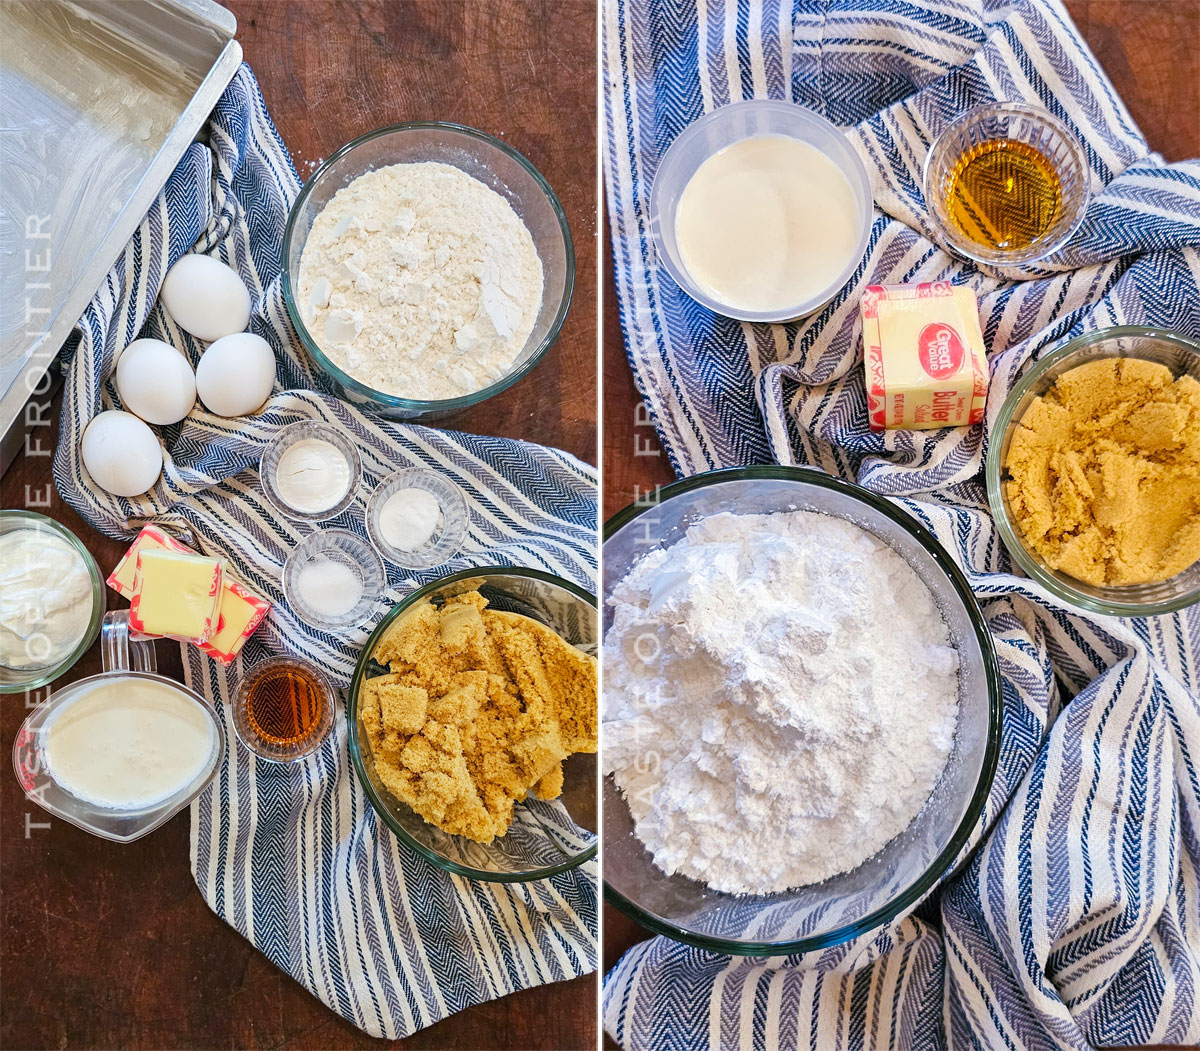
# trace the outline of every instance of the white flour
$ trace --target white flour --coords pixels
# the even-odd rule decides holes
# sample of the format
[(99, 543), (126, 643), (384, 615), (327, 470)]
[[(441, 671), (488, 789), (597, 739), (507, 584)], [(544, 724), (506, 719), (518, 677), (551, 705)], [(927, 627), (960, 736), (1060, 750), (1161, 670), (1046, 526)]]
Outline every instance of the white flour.
[(950, 754), (957, 716), (957, 656), (930, 592), (900, 556), (867, 532), (843, 520), (807, 511), (764, 515), (717, 514), (695, 525), (673, 547), (653, 551), (637, 563), (608, 599), (615, 616), (602, 650), (605, 682), (604, 763), (626, 796), (639, 836), (663, 871), (689, 876), (728, 893), (768, 893), (808, 884), (856, 867), (907, 827), (930, 795)]
[(429, 162), (392, 165), (365, 173), (335, 194), (316, 218), (302, 252), (297, 297), (309, 329), (325, 354), (346, 372), (377, 391), (414, 399), (445, 399), (477, 391), (503, 377), (522, 350), (539, 313), (543, 289), (542, 264), (528, 229), (504, 197), (454, 166)]

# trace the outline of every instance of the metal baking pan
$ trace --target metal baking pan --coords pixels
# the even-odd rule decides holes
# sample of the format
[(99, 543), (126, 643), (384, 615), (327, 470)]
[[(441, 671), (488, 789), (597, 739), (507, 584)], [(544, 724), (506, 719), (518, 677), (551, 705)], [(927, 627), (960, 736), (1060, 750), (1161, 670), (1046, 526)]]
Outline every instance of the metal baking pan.
[(22, 442), (22, 409), (34, 389), (239, 67), (242, 55), (233, 14), (211, 0), (15, 0), (0, 7), (0, 237), (0, 431), (0, 472), (6, 468)]

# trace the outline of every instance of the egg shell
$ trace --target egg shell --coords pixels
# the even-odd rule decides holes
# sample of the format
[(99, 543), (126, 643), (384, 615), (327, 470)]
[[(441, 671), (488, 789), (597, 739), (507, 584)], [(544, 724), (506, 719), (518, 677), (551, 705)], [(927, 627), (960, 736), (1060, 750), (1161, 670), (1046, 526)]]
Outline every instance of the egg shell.
[(245, 416), (257, 412), (272, 393), (276, 377), (276, 361), (272, 348), (263, 338), (251, 333), (237, 333), (219, 339), (206, 349), (196, 368), (197, 393), (206, 408), (214, 414), (227, 417)]
[(187, 359), (171, 345), (161, 340), (147, 338), (136, 340), (127, 347), (118, 359), (115, 376), (117, 389), (125, 409), (153, 425), (169, 425), (177, 423), (188, 415), (196, 401), (195, 373)]
[(244, 283), (235, 271), (215, 258), (194, 253), (183, 256), (168, 271), (160, 292), (160, 299), (175, 322), (189, 334), (208, 342), (246, 330), (251, 310), (251, 297)]
[(162, 449), (155, 434), (144, 421), (127, 412), (111, 410), (99, 413), (88, 425), (81, 440), (81, 454), (85, 468), (95, 483), (108, 493), (123, 497), (142, 495), (154, 486), (161, 474), (163, 462)]

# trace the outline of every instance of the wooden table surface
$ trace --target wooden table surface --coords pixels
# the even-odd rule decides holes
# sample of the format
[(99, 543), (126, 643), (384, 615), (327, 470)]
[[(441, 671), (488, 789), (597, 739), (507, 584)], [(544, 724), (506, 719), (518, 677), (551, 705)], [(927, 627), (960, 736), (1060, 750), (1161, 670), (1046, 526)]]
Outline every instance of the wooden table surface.
[[(1153, 148), (1172, 161), (1200, 156), (1200, 0), (1065, 0), (1073, 19)], [(675, 478), (641, 409), (622, 340), (611, 262), (609, 231), (605, 230), (603, 285), (603, 515), (607, 518), (630, 503), (635, 497)], [(603, 966), (607, 972), (627, 949), (650, 933), (607, 904), (603, 913)], [(605, 1046), (614, 1049), (617, 1045), (605, 1034)]]
[[(298, 1048), (581, 1049), (596, 1047), (596, 976), (545, 986), (467, 1010), (400, 1042), (374, 1041), (330, 1011), (218, 919), (204, 903), (189, 874), (186, 812), (134, 845), (118, 846), (88, 835), (28, 804), (12, 775), (0, 776), (0, 865), (3, 993), (0, 1002), (0, 1046), (7, 1048)], [(589, 462), (596, 462), (595, 85), (595, 6), (592, 0), (492, 0), (476, 3), (404, 0), (379, 3), (226, 1), (239, 19), (238, 38), (302, 178), (343, 142), (377, 126), (413, 119), (442, 119), (471, 125), (504, 138), (542, 171), (566, 207), (579, 259), (574, 305), (559, 340), (529, 378), (449, 423), (458, 429), (530, 439), (569, 450)], [(0, 483), (0, 507), (26, 508), (53, 490), (47, 458), (17, 460)], [(103, 569), (113, 567), (123, 547), (95, 533), (54, 495), (49, 513), (84, 538)], [(23, 695), (4, 696), (0, 714), (6, 748), (24, 717)], [(97, 646), (59, 685), (100, 670)], [(159, 645), (161, 670), (181, 677), (177, 647)], [(52, 450), (58, 426), (35, 427), (35, 440)]]

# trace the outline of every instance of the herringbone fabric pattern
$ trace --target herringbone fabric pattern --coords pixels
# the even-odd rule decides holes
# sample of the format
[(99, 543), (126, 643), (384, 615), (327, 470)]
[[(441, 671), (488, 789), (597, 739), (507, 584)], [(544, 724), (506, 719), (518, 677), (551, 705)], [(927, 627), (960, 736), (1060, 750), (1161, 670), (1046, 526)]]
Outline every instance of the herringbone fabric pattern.
[[(334, 398), (302, 350), (287, 320), (278, 279), (283, 226), (300, 184), (248, 67), (243, 67), (222, 98), (207, 129), (208, 144), (193, 144), (80, 322), (80, 337), (69, 359), (55, 478), (61, 493), (92, 525), (111, 536), (130, 537), (149, 518), (209, 553), (230, 559), (238, 576), (275, 602), (275, 610), (229, 670), (185, 646), (186, 681), (213, 701), (224, 720), (229, 749), (218, 779), (191, 807), (191, 862), (198, 886), (212, 908), (278, 965), (349, 1021), (375, 1036), (402, 1037), (466, 1007), (519, 989), (588, 973), (596, 968), (596, 864), (539, 883), (507, 886), (452, 878), (403, 846), (376, 819), (349, 766), (345, 713), (339, 706), (331, 739), (310, 759), (286, 767), (259, 761), (236, 744), (228, 701), (246, 666), (274, 651), (302, 654), (325, 668), (344, 687), (373, 623), (347, 639), (310, 628), (293, 615), (281, 594), (281, 563), (307, 530), (278, 517), (260, 494), (255, 470), (261, 450), (281, 426), (303, 418), (323, 419), (353, 434), (371, 484), (400, 466), (431, 466), (456, 480), (469, 498), (470, 534), (461, 554), (432, 574), (406, 574), (390, 566), (388, 599), (393, 602), (428, 578), (474, 565), (503, 563), (547, 570), (595, 590), (596, 479), (592, 468), (559, 451), (515, 441), (381, 422)], [(82, 429), (98, 410), (118, 405), (111, 379), (113, 357), (137, 335), (166, 339), (196, 362), (202, 347), (174, 324), (154, 301), (168, 267), (195, 244), (236, 268), (255, 301), (250, 327), (275, 347), (281, 386), (261, 414), (246, 420), (225, 420), (198, 409), (180, 426), (162, 431), (168, 457), (163, 479), (149, 495), (132, 500), (107, 497), (84, 482), (78, 450)], [(363, 497), (331, 524), (365, 534)]]
[[(734, 960), (656, 938), (632, 949), (605, 979), (605, 1025), (628, 1051), (723, 1049), (1082, 1049), (1107, 1044), (1200, 1043), (1200, 610), (1138, 621), (1079, 616), (1014, 572), (988, 513), (981, 468), (989, 428), (1023, 364), (1080, 332), (1116, 324), (1150, 323), (1200, 337), (1200, 161), (1169, 165), (1153, 153), (1056, 0), (762, 0), (606, 0), (603, 44), (607, 91), (605, 162), (621, 319), (634, 374), (678, 473), (771, 461), (817, 467), (893, 497), (935, 533), (968, 574), (995, 636), (1005, 681), (1002, 755), (988, 806), (956, 873), (907, 917), (874, 937), (799, 959)], [(658, 159), (685, 125), (717, 106), (751, 97), (784, 98), (817, 110), (845, 129), (871, 174), (876, 206), (867, 257), (841, 294), (814, 317), (784, 326), (751, 326), (714, 316), (685, 297), (653, 259), (646, 204)], [(936, 238), (921, 197), (922, 167), (929, 144), (945, 125), (972, 105), (999, 100), (1040, 103), (1070, 125), (1085, 146), (1093, 196), (1083, 227), (1055, 258), (1020, 270), (985, 269), (956, 260)], [(863, 285), (932, 280), (968, 283), (977, 290), (992, 374), (987, 423), (980, 429), (872, 433), (867, 426), (857, 299)]]

